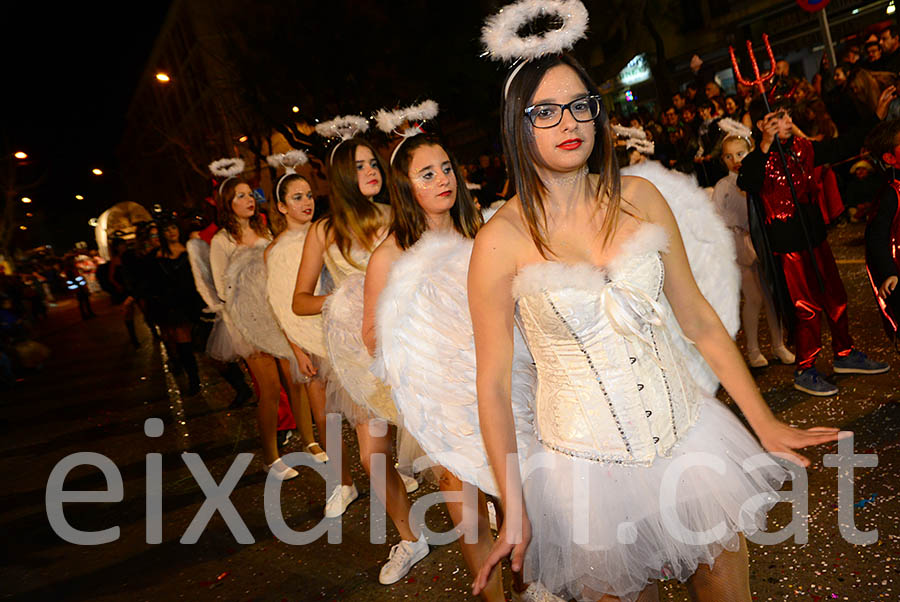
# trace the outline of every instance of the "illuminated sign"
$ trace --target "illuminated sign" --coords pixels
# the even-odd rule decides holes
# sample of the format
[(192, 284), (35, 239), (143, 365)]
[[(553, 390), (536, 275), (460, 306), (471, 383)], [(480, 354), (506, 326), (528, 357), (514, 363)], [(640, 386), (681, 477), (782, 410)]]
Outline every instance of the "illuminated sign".
[(646, 81), (651, 78), (651, 72), (644, 54), (639, 54), (633, 58), (617, 76), (618, 81), (623, 85), (628, 86)]

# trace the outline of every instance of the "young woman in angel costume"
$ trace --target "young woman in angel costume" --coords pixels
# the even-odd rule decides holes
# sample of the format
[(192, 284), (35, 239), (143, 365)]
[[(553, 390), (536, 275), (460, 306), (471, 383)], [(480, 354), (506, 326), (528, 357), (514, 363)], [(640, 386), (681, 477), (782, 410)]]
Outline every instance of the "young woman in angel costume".
[[(329, 411), (340, 411), (356, 429), (360, 450), (360, 460), (367, 474), (372, 474), (373, 456), (387, 458), (383, 479), (378, 475), (372, 480), (375, 493), (382, 502), (406, 546), (395, 546), (379, 577), (382, 584), (390, 584), (402, 578), (406, 547), (411, 545), (419, 559), (429, 550), (419, 527), (409, 523), (410, 503), (407, 494), (418, 486), (414, 478), (400, 474), (391, 459), (395, 428), (399, 421), (389, 389), (369, 371), (371, 362), (361, 338), (364, 273), (372, 252), (385, 237), (390, 217), (389, 208), (374, 202), (373, 198), (381, 192), (385, 173), (381, 159), (373, 147), (363, 138), (350, 136), (340, 142), (332, 151), (329, 170), (331, 214), (313, 223), (305, 242), (293, 294), (292, 309), (300, 317), (323, 313), (325, 342), (331, 369), (327, 385)], [(336, 486), (326, 502), (326, 516), (338, 516), (359, 494), (353, 484)], [(329, 296), (317, 295), (315, 289), (323, 265), (328, 269), (336, 288)], [(342, 131), (330, 121), (316, 128), (323, 135), (336, 134)], [(367, 127), (364, 120), (352, 125), (355, 134)]]
[[(657, 579), (684, 579), (694, 600), (750, 601), (747, 548), (744, 536), (760, 529), (786, 473), (775, 461), (757, 462), (756, 470), (744, 471), (743, 460), (768, 458), (737, 418), (692, 377), (689, 366), (696, 360), (682, 340), (687, 337), (728, 391), (768, 451), (790, 453), (793, 449), (838, 439), (838, 429), (819, 427), (803, 431), (778, 422), (763, 400), (726, 328), (695, 282), (675, 216), (659, 190), (646, 178), (620, 176), (614, 157), (613, 137), (594, 82), (574, 58), (563, 54), (584, 30), (548, 51), (553, 35), (538, 38), (542, 45), (507, 76), (501, 113), (504, 147), (518, 193), (478, 232), (469, 268), (468, 293), (476, 346), (479, 417), (485, 445), (501, 494), (505, 517), (492, 553), (474, 582), (479, 592), (501, 558), (511, 555), (514, 569), (578, 600), (658, 600)], [(538, 370), (533, 429), (524, 466), (506, 460), (516, 455), (519, 444), (510, 399), (514, 320), (519, 320)], [(587, 22), (586, 9), (575, 0), (555, 3), (567, 28)], [(489, 51), (496, 57), (510, 59), (525, 52), (519, 44), (512, 55), (490, 35), (499, 23), (492, 19), (484, 30)], [(507, 25), (503, 33), (516, 32), (522, 24)]]
[[(260, 391), (256, 414), (263, 460), (270, 473), (282, 480), (294, 478), (300, 474), (280, 460), (277, 444), (277, 418), (280, 389), (284, 385), (298, 424), (303, 418), (298, 370), (289, 367), (293, 354), (271, 311), (265, 295), (265, 267), (263, 263), (263, 253), (271, 238), (249, 184), (237, 174), (226, 178), (219, 187), (217, 203), (222, 227), (214, 236), (210, 244), (209, 259), (212, 278), (218, 297), (224, 302), (224, 318), (209, 336), (208, 353), (216, 359), (228, 362), (243, 356)], [(308, 419), (308, 406), (305, 410)]]

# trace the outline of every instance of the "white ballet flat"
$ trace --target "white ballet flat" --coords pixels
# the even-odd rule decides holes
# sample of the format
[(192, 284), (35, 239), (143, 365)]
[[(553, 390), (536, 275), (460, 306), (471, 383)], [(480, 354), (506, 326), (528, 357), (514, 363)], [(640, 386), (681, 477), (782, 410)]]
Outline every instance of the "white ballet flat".
[(326, 463), (329, 459), (327, 453), (323, 450), (317, 453), (313, 453), (310, 449), (314, 446), (316, 446), (322, 449), (318, 442), (314, 442), (309, 443), (306, 447), (307, 453), (311, 454), (316, 462), (321, 463)]

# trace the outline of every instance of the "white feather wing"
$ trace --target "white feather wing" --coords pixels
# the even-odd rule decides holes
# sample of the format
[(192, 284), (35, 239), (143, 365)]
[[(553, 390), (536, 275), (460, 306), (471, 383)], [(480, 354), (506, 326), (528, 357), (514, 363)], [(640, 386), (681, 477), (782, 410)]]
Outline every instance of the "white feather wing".
[[(740, 273), (737, 264), (733, 236), (715, 210), (708, 193), (697, 185), (693, 177), (667, 169), (657, 162), (647, 161), (638, 165), (626, 167), (622, 171), (623, 175), (641, 176), (653, 183), (666, 199), (677, 221), (691, 268), (695, 279), (701, 292), (716, 311), (730, 336), (734, 337), (739, 329)], [(674, 337), (688, 358), (687, 364), (696, 382), (713, 396), (720, 385), (718, 379), (692, 343), (681, 337)]]
[(227, 284), (225, 306), (226, 311), (245, 340), (255, 348), (277, 357), (292, 358), (293, 354), (268, 302), (266, 291), (267, 274), (263, 256), (265, 248), (261, 246), (239, 248), (232, 256), (226, 269), (225, 276)]
[(398, 424), (398, 416), (389, 388), (370, 371), (372, 360), (362, 340), (363, 293), (365, 275), (359, 272), (349, 276), (328, 298), (323, 307), (325, 343), (328, 356), (334, 375), (342, 388), (356, 404), (376, 416), (394, 424)]
[[(483, 445), (479, 423), (475, 379), (476, 372), (473, 333), (466, 292), (468, 266), (473, 242), (453, 233), (427, 233), (395, 262), (378, 303), (376, 323), (378, 346), (373, 370), (389, 384), (404, 426), (417, 440), (431, 460), (447, 468), (462, 480), (474, 484), (484, 491), (496, 495), (498, 491)], [(513, 386), (513, 407), (521, 459), (527, 440), (531, 437), (535, 374), (532, 359), (516, 329)]]
[(267, 294), (269, 303), (285, 335), (296, 345), (308, 352), (324, 358), (326, 354), (322, 318), (321, 314), (309, 316), (299, 316), (293, 313), (292, 301), (296, 280), (308, 229), (291, 232), (284, 232), (269, 248), (267, 263)]
[(186, 246), (196, 289), (210, 310), (217, 311), (222, 305), (215, 288), (212, 277), (209, 257), (210, 253), (210, 245), (201, 239), (188, 239)]

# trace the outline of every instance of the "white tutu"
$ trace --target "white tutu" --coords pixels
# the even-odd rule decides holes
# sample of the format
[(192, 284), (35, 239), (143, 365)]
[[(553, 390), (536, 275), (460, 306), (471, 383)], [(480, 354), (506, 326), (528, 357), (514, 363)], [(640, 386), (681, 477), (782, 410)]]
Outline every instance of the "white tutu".
[[(788, 473), (766, 455), (763, 467), (746, 473), (742, 468), (744, 460), (765, 453), (731, 411), (716, 400), (709, 397), (702, 402), (699, 419), (671, 451), (671, 457), (658, 457), (649, 468), (588, 461), (548, 450), (531, 437), (529, 463), (523, 472), (525, 499), (533, 531), (524, 566), (526, 581), (539, 581), (551, 590), (581, 600), (595, 600), (603, 594), (617, 595), (625, 602), (633, 601), (651, 581), (664, 578), (688, 579), (702, 563), (711, 566), (721, 551), (738, 549), (738, 532), (750, 534), (765, 528), (767, 511), (779, 500), (777, 492)], [(677, 499), (660, 491), (665, 483), (677, 484)], [(545, 466), (531, 471), (532, 462), (545, 461)], [(701, 538), (691, 542), (688, 531), (698, 532)]]
[[(474, 339), (466, 292), (468, 267), (473, 241), (454, 233), (426, 232), (414, 246), (402, 254), (392, 267), (386, 285), (379, 298), (376, 323), (378, 344), (373, 371), (389, 385), (404, 426), (420, 444), (431, 460), (449, 470), (461, 479), (492, 495), (499, 494), (485, 451), (480, 429), (476, 395)], [(527, 435), (533, 431), (531, 404), (534, 398), (535, 372), (530, 354), (516, 328), (512, 400), (521, 458), (524, 454)]]
[[(322, 316), (318, 314), (309, 316), (297, 316), (292, 309), (292, 303), (296, 280), (304, 245), (309, 227), (282, 233), (269, 248), (267, 262), (267, 294), (269, 303), (285, 335), (295, 344), (308, 353), (323, 357), (327, 354), (325, 347)], [(316, 288), (321, 289), (321, 282)], [(323, 294), (318, 289), (316, 294)]]
[(391, 397), (390, 389), (370, 371), (372, 360), (362, 340), (363, 293), (365, 273), (349, 275), (328, 298), (323, 307), (325, 341), (330, 365), (335, 378), (328, 381), (327, 391), (330, 408), (341, 410), (352, 425), (375, 418), (384, 420), (392, 424), (398, 424), (397, 410)]
[(207, 342), (206, 353), (214, 359), (225, 362), (232, 362), (238, 359), (252, 355), (256, 350), (243, 337), (228, 315), (223, 311), (218, 314)]
[(225, 311), (248, 344), (260, 351), (279, 358), (289, 359), (293, 357), (293, 353), (269, 305), (266, 294), (266, 268), (263, 257), (265, 248), (260, 245), (251, 247), (241, 247), (232, 254), (225, 273), (226, 285)]

